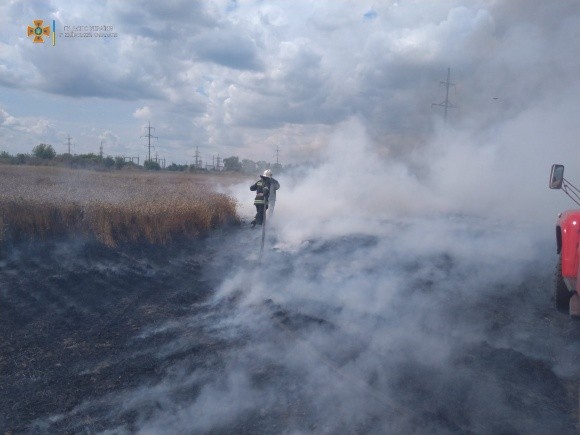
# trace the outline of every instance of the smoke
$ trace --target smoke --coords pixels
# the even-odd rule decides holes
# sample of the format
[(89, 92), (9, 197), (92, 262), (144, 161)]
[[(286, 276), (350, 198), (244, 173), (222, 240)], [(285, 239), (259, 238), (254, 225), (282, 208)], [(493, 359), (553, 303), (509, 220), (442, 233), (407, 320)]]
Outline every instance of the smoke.
[[(544, 230), (553, 224), (556, 212), (566, 206), (561, 194), (547, 190), (547, 178), (551, 162), (568, 161), (564, 156), (570, 149), (571, 139), (563, 138), (573, 123), (572, 117), (566, 116), (562, 119), (532, 110), (509, 123), (499, 126), (493, 137), (486, 137), (490, 132), (477, 135), (467, 131), (442, 128), (431, 142), (401, 158), (382, 157), (376, 150), (378, 145), (372, 142), (361, 123), (355, 117), (341, 125), (330, 140), (326, 152), (324, 163), (298, 180), (283, 175), (279, 178), (283, 185), (277, 207), (275, 224), (278, 237), (285, 242), (292, 240), (299, 242), (308, 238), (356, 233), (373, 234), (381, 233), (384, 221), (445, 215), (463, 215), (494, 220), (511, 220), (516, 225), (540, 226)], [(550, 131), (561, 132), (558, 144), (543, 129), (546, 123), (552, 124)], [(249, 202), (247, 193), (241, 188), (235, 191), (240, 203)], [(540, 118), (544, 121), (541, 131), (536, 131), (535, 126), (540, 124)], [(570, 172), (577, 169), (572, 161)]]
[[(228, 431), (243, 432), (305, 432), (328, 433), (362, 431), (431, 432), (519, 430), (523, 432), (568, 427), (555, 397), (561, 388), (546, 362), (561, 339), (552, 337), (558, 343), (541, 349), (535, 340), (545, 343), (546, 333), (528, 322), (538, 319), (537, 307), (549, 299), (541, 296), (544, 267), (533, 260), (538, 251), (524, 231), (505, 226), (489, 227), (487, 222), (463, 218), (441, 218), (433, 220), (417, 219), (406, 224), (393, 224), (380, 236), (354, 235), (313, 240), (298, 247), (292, 252), (269, 249), (262, 267), (236, 269), (223, 281), (212, 303), (229, 305), (214, 321), (212, 334), (228, 342), (218, 364), (194, 371), (197, 387), (188, 399), (161, 399), (157, 388), (141, 390), (146, 402), (161, 401), (163, 405), (138, 423), (143, 433)], [(529, 411), (521, 412), (511, 396), (514, 385), (525, 395)], [(166, 392), (172, 392), (191, 375), (163, 381)], [(518, 365), (535, 372), (541, 381), (518, 378)], [(528, 275), (537, 266), (541, 272)], [(149, 409), (140, 406), (128, 409)]]
[[(323, 164), (296, 177), (283, 173), (274, 217), (269, 221), (264, 260), (257, 262), (261, 231), (245, 229), (216, 242), (217, 252), (204, 273), (218, 284), (213, 298), (185, 319), (169, 321), (176, 337), (161, 348), (148, 350), (161, 361), (205, 343), (220, 343), (217, 354), (196, 353), (196, 362), (177, 364), (155, 383), (106, 400), (117, 403), (116, 417), (137, 412), (135, 425), (119, 426), (115, 430), (141, 433), (226, 431), (231, 432), (318, 433), (355, 432), (567, 432), (573, 427), (574, 398), (569, 394), (578, 372), (578, 350), (557, 334), (559, 320), (552, 313), (549, 292), (553, 253), (550, 211), (537, 208), (545, 199), (546, 170), (534, 172), (532, 168), (550, 169), (540, 157), (530, 158), (531, 169), (519, 161), (523, 149), (536, 149), (546, 157), (553, 153), (542, 148), (546, 137), (532, 137), (518, 129), (520, 118), (501, 128), (491, 141), (460, 131), (442, 131), (420, 151), (426, 163), (417, 165), (418, 154), (397, 160), (379, 157), (375, 145), (356, 118), (343, 123), (328, 143)], [(248, 218), (252, 217), (252, 194), (245, 183), (232, 189)]]
[[(463, 431), (550, 431), (571, 425), (556, 397), (578, 374), (578, 353), (568, 346), (564, 337), (548, 337), (544, 318), (550, 310), (550, 276), (554, 261), (553, 232), (554, 216), (562, 207), (561, 197), (546, 188), (549, 165), (572, 152), (570, 131), (575, 131), (573, 98), (551, 103), (548, 111), (543, 100), (514, 117), (477, 132), (441, 126), (431, 140), (400, 158), (384, 157), (356, 117), (342, 124), (331, 137), (320, 166), (297, 177), (279, 175), (281, 185), (264, 262), (256, 268), (235, 270), (218, 289), (216, 300), (236, 298), (235, 322), (250, 335), (247, 346), (236, 350), (231, 373), (250, 378), (273, 363), (283, 372), (261, 387), (253, 383), (247, 392), (253, 411), (266, 407), (268, 414), (283, 404), (292, 419), (305, 409), (302, 422), (282, 420), (282, 431)], [(238, 421), (269, 420), (251, 415), (245, 399), (233, 405), (231, 398), (239, 395), (240, 382), (220, 391)], [(248, 185), (234, 190), (240, 202), (252, 203)], [(259, 238), (254, 234), (252, 250), (244, 255), (256, 258)], [(297, 394), (300, 411), (283, 401)], [(297, 392), (287, 387), (297, 375), (301, 382)], [(555, 348), (566, 349), (555, 363), (551, 353)], [(513, 366), (538, 374), (537, 379), (522, 373)], [(523, 400), (530, 407), (524, 412), (519, 407)], [(256, 388), (264, 394), (256, 402)], [(195, 424), (189, 418), (179, 424)], [(263, 397), (276, 398), (264, 404)], [(572, 398), (566, 405), (573, 410)]]

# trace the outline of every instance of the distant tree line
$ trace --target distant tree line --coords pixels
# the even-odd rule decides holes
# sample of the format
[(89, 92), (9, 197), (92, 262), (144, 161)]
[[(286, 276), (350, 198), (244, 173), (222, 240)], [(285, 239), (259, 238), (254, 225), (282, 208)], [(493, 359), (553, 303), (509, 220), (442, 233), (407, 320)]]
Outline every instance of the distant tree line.
[[(86, 154), (68, 154), (70, 153), (57, 154), (52, 145), (41, 143), (34, 147), (31, 154), (26, 154), (20, 153), (13, 155), (5, 151), (0, 152), (0, 163), (13, 165), (60, 166), (68, 166), (74, 168), (101, 169), (121, 169), (125, 167), (139, 167), (131, 161), (126, 161), (124, 157), (118, 156), (101, 156), (92, 153)], [(158, 166), (157, 162), (151, 162)]]
[[(75, 168), (98, 169), (121, 169), (125, 167), (142, 168), (149, 170), (162, 170), (157, 161), (147, 160), (141, 166), (120, 156), (102, 156), (91, 153), (75, 155), (67, 153), (57, 154), (52, 145), (41, 143), (33, 148), (31, 154), (24, 154), (20, 153), (12, 155), (5, 151), (0, 152), (0, 164), (27, 165), (42, 165), (65, 166)], [(257, 162), (247, 159), (240, 160), (236, 155), (223, 159), (223, 172), (238, 172), (250, 174), (262, 173), (265, 169), (271, 169), (276, 173), (282, 172), (284, 167), (279, 164), (262, 161)], [(192, 165), (171, 163), (164, 169), (170, 171), (212, 172), (216, 169), (203, 168)]]
[[(66, 166), (74, 168), (101, 169), (121, 169), (125, 167), (139, 167), (138, 165), (130, 161), (121, 156), (101, 156), (93, 153), (74, 155), (67, 153), (57, 154), (52, 145), (41, 143), (33, 148), (31, 154), (20, 153), (12, 155), (5, 151), (0, 152), (0, 164), (27, 165), (39, 165)], [(159, 164), (155, 162), (149, 162), (154, 165), (147, 165), (146, 169), (159, 169)]]

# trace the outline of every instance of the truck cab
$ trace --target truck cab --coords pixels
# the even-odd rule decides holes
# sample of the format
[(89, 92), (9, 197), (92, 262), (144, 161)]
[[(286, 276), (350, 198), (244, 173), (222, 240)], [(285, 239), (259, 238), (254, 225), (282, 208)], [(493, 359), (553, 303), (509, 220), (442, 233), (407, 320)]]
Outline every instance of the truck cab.
[[(556, 222), (556, 243), (558, 258), (556, 267), (553, 292), (556, 310), (567, 313), (571, 316), (580, 318), (580, 282), (578, 275), (580, 260), (580, 209), (572, 209), (560, 213)], [(564, 166), (560, 164), (553, 164), (551, 170), (549, 184), (549, 188), (562, 190), (567, 195), (580, 207), (580, 190), (564, 178)]]

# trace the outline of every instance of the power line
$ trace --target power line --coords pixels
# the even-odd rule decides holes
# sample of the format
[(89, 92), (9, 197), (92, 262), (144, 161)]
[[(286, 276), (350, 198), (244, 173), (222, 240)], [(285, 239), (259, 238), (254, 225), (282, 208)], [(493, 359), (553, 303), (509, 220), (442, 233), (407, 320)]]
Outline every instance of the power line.
[(458, 107), (450, 103), (449, 98), (449, 90), (451, 86), (455, 86), (455, 84), (450, 82), (450, 68), (448, 67), (447, 75), (447, 79), (445, 82), (441, 81), (439, 86), (445, 86), (446, 91), (445, 98), (444, 102), (440, 103), (432, 103), (431, 107), (435, 106), (444, 107), (444, 120), (447, 121), (448, 108), (458, 108)]

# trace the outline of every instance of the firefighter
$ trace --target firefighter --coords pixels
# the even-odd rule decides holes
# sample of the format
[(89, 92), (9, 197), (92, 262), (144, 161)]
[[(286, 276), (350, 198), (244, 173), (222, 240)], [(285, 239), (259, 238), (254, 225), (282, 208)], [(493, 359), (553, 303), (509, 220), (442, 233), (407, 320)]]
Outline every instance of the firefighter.
[(254, 219), (251, 223), (251, 227), (254, 228), (257, 224), (262, 226), (265, 208), (268, 209), (268, 200), (270, 192), (271, 178), (272, 173), (268, 168), (261, 176), (260, 174), (260, 179), (250, 187), (250, 191), (256, 191), (256, 194), (254, 202), (257, 211), (256, 215)]

